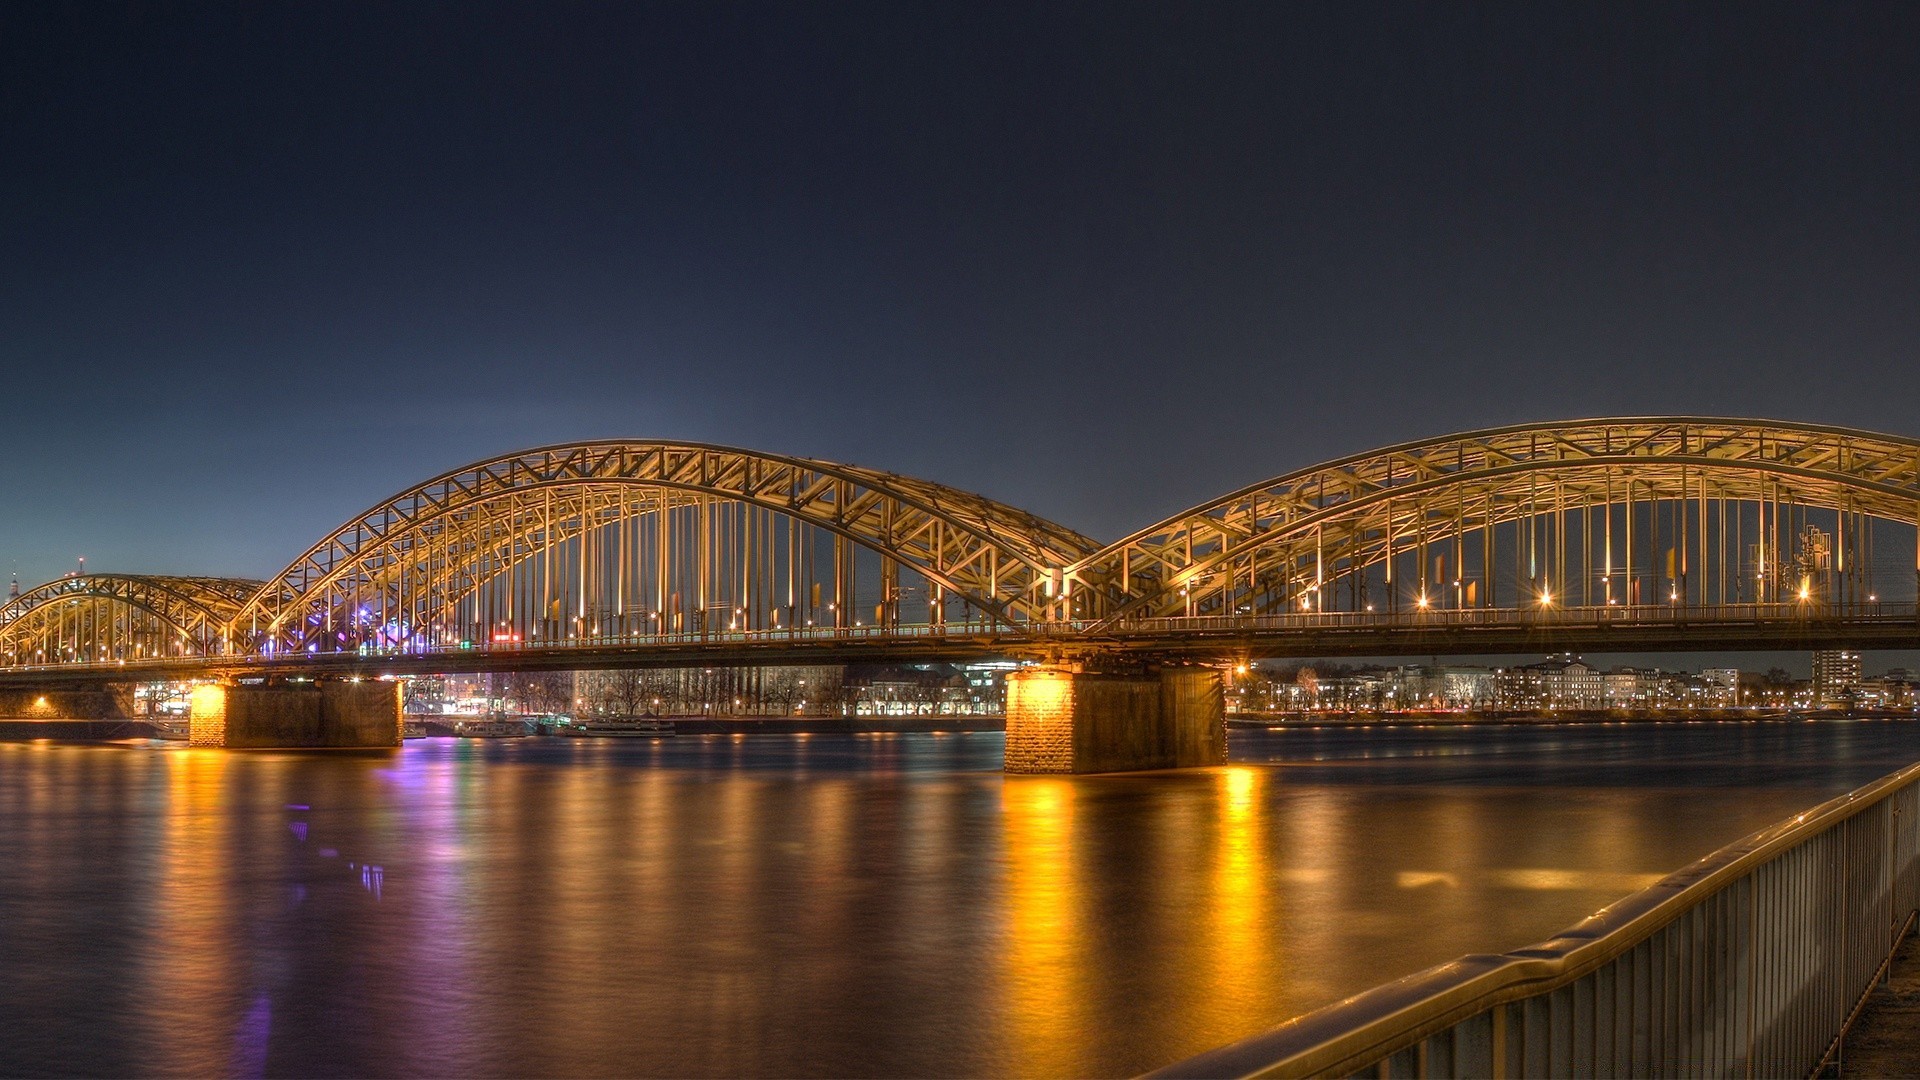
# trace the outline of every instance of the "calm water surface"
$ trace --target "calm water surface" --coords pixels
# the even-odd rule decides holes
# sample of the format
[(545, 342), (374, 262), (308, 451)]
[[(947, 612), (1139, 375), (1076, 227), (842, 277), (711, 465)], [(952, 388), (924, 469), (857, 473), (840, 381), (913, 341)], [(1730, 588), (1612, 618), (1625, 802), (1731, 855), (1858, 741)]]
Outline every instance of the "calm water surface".
[(1115, 1075), (1153, 1068), (1454, 955), (1524, 946), (1738, 837), (1920, 758), (1920, 725), (1878, 722), (1236, 732), (1232, 767), (1144, 777), (1003, 778), (1000, 735), (685, 737), (653, 744), (607, 740), (423, 741), (377, 755), (203, 752), (174, 747), (0, 744), (0, 1073), (15, 1075)]

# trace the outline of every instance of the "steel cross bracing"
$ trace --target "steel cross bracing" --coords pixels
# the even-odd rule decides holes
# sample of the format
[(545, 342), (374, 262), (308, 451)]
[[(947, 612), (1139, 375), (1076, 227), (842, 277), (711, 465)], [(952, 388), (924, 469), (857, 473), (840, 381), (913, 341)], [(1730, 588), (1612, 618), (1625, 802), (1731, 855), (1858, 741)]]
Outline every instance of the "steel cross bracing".
[[(467, 651), (469, 668), (496, 650), (560, 661), (570, 648), (599, 660), (734, 654), (702, 642), (730, 634), (738, 659), (762, 655), (768, 640), (814, 655), (940, 655), (1072, 644), (1179, 651), (1246, 631), (1267, 641), (1392, 643), (1397, 614), (1424, 620), (1405, 640), (1433, 649), (1438, 626), (1608, 626), (1612, 604), (1659, 642), (1681, 641), (1716, 619), (1724, 641), (1760, 640), (1769, 622), (1831, 615), (1828, 637), (1870, 626), (1877, 642), (1902, 634), (1881, 592), (1891, 583), (1912, 611), (1920, 580), (1920, 440), (1836, 428), (1738, 419), (1659, 417), (1522, 425), (1411, 442), (1286, 474), (1208, 502), (1103, 548), (1072, 530), (978, 495), (877, 470), (698, 444), (614, 440), (536, 449), (457, 469), (393, 496), (336, 530), (269, 581), (96, 575), (48, 582), (0, 609), (0, 665), (35, 667), (208, 657), (277, 662), (291, 654)], [(1886, 577), (1904, 559), (1905, 583)]]
[(36, 643), (52, 641), (97, 660), (104, 648), (109, 660), (136, 659), (159, 655), (218, 655), (226, 650), (225, 636), (234, 616), (263, 583), (245, 579), (91, 574), (64, 577), (31, 589), (0, 606), (0, 657), (21, 664), (33, 658)]
[(480, 586), (545, 551), (626, 516), (691, 504), (690, 498), (713, 497), (774, 512), (879, 552), (1005, 622), (1029, 618), (1046, 605), (1046, 592), (1061, 568), (1098, 546), (1070, 530), (983, 497), (919, 480), (862, 468), (697, 444), (605, 442), (537, 449), (453, 471), (387, 500), (321, 541), (261, 590), (235, 618), (235, 631), (297, 648), (317, 626), (333, 619), (350, 598), (411, 612), (443, 610)]
[(1609, 506), (1735, 501), (1822, 509), (1913, 524), (1920, 516), (1920, 441), (1851, 430), (1733, 419), (1671, 417), (1589, 421), (1508, 427), (1409, 443), (1302, 470), (1231, 493), (1130, 536), (1069, 568), (1067, 585), (1081, 596), (1076, 609), (1113, 626), (1135, 617), (1274, 610), (1304, 596), (1313, 611), (1323, 607), (1311, 594), (1394, 553), (1425, 549), (1468, 532)]

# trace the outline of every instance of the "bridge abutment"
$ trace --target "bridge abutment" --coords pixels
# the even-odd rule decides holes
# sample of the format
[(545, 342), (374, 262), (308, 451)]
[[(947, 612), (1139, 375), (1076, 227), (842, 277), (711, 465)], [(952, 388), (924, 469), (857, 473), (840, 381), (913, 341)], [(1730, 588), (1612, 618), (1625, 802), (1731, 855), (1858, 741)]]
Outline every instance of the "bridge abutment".
[(1012, 773), (1090, 773), (1165, 769), (1224, 764), (1226, 757), (1223, 686), (1219, 671), (1203, 667), (1169, 667), (1122, 673), (1078, 671), (1063, 667), (1046, 666), (1019, 670), (1008, 675), (1005, 771)]
[(31, 720), (118, 720), (133, 717), (133, 686), (118, 684), (96, 689), (49, 688), (12, 688), (0, 690), (0, 717)]
[(192, 746), (226, 748), (373, 748), (401, 745), (401, 692), (398, 682), (372, 681), (368, 682), (331, 682), (267, 686), (199, 686), (192, 693), (189, 735)]

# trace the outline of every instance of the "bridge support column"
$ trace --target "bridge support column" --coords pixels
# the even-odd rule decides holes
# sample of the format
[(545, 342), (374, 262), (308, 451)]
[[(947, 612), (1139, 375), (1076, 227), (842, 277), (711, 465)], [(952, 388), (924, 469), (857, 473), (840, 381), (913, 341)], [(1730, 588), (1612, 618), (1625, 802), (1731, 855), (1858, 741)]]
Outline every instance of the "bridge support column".
[(268, 686), (198, 686), (192, 693), (189, 735), (192, 746), (230, 748), (371, 748), (401, 745), (401, 696), (398, 682), (364, 682), (334, 682)]
[(1008, 675), (1005, 771), (1012, 773), (1086, 773), (1165, 769), (1224, 764), (1226, 758), (1223, 687), (1219, 671), (1202, 667), (1170, 667), (1130, 673), (1087, 672), (1051, 666), (1021, 669)]

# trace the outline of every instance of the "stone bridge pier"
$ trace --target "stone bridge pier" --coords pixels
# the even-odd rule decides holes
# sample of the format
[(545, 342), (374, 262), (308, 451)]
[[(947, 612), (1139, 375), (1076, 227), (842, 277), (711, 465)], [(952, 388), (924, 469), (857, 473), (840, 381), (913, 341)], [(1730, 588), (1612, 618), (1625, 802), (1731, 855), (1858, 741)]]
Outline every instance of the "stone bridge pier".
[(192, 692), (189, 734), (190, 744), (197, 747), (236, 748), (375, 748), (400, 746), (402, 735), (402, 708), (399, 682), (354, 680), (260, 685), (202, 685)]
[(1093, 773), (1168, 769), (1225, 764), (1226, 750), (1223, 683), (1219, 669), (1199, 666), (1154, 666), (1118, 671), (1085, 670), (1082, 664), (1027, 667), (1007, 676), (1006, 773)]

